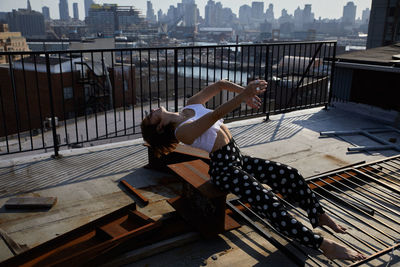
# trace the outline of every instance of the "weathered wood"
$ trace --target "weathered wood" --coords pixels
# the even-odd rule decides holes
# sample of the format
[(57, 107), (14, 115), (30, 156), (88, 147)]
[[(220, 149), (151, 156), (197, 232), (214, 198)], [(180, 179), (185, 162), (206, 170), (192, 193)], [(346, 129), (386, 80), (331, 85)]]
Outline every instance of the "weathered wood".
[(222, 232), (240, 227), (241, 226), (226, 213), (226, 194), (209, 182), (210, 178), (208, 171), (210, 166), (201, 160), (195, 160), (168, 165), (168, 167), (176, 173), (182, 180), (184, 184), (182, 193), (180, 197), (169, 199), (168, 202), (188, 223), (194, 227), (205, 237), (211, 237)]
[(207, 151), (192, 147), (187, 145), (179, 144), (178, 145), (174, 151), (174, 152), (184, 154), (191, 156), (193, 156), (204, 159), (208, 159), (209, 161), (209, 154)]
[(5, 204), (6, 209), (48, 209), (50, 208), (56, 203), (57, 199), (56, 197), (18, 197), (14, 198), (10, 198)]
[(199, 159), (200, 159), (207, 163), (211, 162), (210, 161), (209, 155), (206, 151), (181, 144), (178, 144), (174, 151), (166, 155), (160, 156), (162, 157), (156, 158), (152, 149), (148, 144), (144, 144), (148, 149), (148, 160), (149, 164), (145, 166), (148, 168), (155, 169), (162, 171), (171, 171), (166, 165)]
[(193, 227), (191, 227), (178, 215), (176, 211), (168, 213), (161, 215), (157, 220), (157, 224), (158, 222), (160, 226), (150, 231), (145, 234), (139, 236), (124, 243), (119, 244), (108, 251), (104, 251), (93, 259), (86, 263), (86, 266), (102, 266), (107, 263), (114, 260), (124, 254), (144, 247), (153, 244), (187, 233), (194, 231)]
[[(172, 153), (179, 153), (184, 154), (189, 156), (193, 156), (209, 160), (209, 154), (207, 151), (179, 143), (175, 149)], [(150, 146), (149, 144), (145, 143), (143, 145), (149, 148)]]
[(16, 255), (21, 253), (28, 249), (30, 249), (25, 245), (21, 245), (14, 241), (4, 230), (0, 228), (0, 235), (3, 240), (13, 254)]
[(223, 196), (227, 195), (226, 194), (210, 183), (209, 180), (210, 178), (208, 174), (209, 166), (201, 160), (195, 160), (191, 161), (167, 165), (171, 169), (182, 178), (192, 186), (201, 192), (201, 193), (208, 198), (213, 198)]
[(124, 185), (134, 196), (138, 198), (146, 205), (149, 203), (149, 200), (145, 197), (137, 190), (126, 181), (125, 180), (121, 180), (120, 183)]
[(88, 261), (97, 257), (106, 251), (116, 246), (124, 244), (133, 238), (136, 238), (158, 228), (161, 224), (153, 220), (136, 210), (135, 204), (131, 204), (71, 231), (33, 248), (23, 252), (1, 263), (6, 266), (18, 266), (22, 265), (27, 266), (82, 266)]

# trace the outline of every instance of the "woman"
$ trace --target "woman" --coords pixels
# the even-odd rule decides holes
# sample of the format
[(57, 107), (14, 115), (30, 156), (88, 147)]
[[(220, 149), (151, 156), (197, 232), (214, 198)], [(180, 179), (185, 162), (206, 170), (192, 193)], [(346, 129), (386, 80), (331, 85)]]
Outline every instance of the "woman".
[[(298, 202), (301, 208), (306, 210), (310, 221), (313, 227), (326, 225), (338, 233), (345, 233), (346, 229), (333, 221), (323, 210), (318, 201), (299, 172), (295, 169), (280, 163), (242, 155), (227, 127), (223, 124), (222, 119), (225, 115), (237, 108), (243, 101), (253, 108), (260, 108), (261, 100), (257, 95), (264, 93), (267, 87), (267, 83), (261, 79), (249, 83), (245, 88), (226, 80), (222, 80), (207, 87), (188, 99), (187, 104), (180, 113), (169, 112), (162, 107), (151, 111), (149, 115), (145, 117), (141, 125), (143, 137), (150, 145), (157, 156), (163, 155), (173, 151), (179, 142), (208, 151), (210, 155), (211, 162), (209, 172), (212, 183), (225, 192), (231, 192), (250, 204), (255, 212), (267, 220), (279, 231), (289, 237), (297, 240), (304, 245), (316, 249), (320, 248), (329, 259), (364, 260), (364, 255), (314, 233), (289, 214), (274, 193), (279, 193), (291, 202)], [(238, 93), (235, 97), (213, 110), (205, 109), (204, 104), (223, 90)], [(263, 183), (271, 186), (268, 191)]]

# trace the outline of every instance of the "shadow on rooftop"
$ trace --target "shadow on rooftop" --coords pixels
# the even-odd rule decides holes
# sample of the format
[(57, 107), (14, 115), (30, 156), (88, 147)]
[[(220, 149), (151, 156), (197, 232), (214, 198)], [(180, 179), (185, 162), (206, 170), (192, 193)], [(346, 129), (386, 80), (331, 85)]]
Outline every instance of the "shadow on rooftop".
[(119, 174), (129, 173), (147, 164), (147, 149), (140, 144), (126, 146), (84, 153), (76, 155), (68, 155), (56, 160), (52, 159), (44, 159), (32, 162), (13, 165), (0, 168), (0, 198), (10, 197), (19, 194), (28, 193), (60, 186), (108, 177)]
[(312, 115), (302, 115), (295, 117), (291, 117), (287, 118), (285, 114), (281, 114), (279, 119), (270, 120), (262, 123), (258, 123), (240, 126), (232, 127), (230, 129), (236, 141), (240, 147), (248, 147), (263, 144), (269, 143), (275, 141), (289, 139), (295, 135), (303, 129), (303, 126), (294, 124), (294, 121), (301, 121), (306, 120)]
[[(377, 129), (383, 129), (392, 125), (390, 125), (376, 120), (365, 115), (354, 113), (350, 113), (344, 110), (334, 108), (330, 108), (329, 110), (322, 109), (319, 111), (305, 117), (301, 116), (292, 118), (294, 119), (289, 121), (296, 127), (305, 128), (318, 133), (329, 131), (353, 131)], [(378, 146), (383, 145), (363, 135), (357, 134), (355, 135), (339, 135), (327, 138), (327, 139), (332, 138), (349, 143), (348, 147), (363, 146)], [(388, 149), (389, 150), (375, 150), (358, 152), (347, 152), (347, 154), (360, 153), (365, 155), (378, 154), (388, 157), (398, 155), (400, 151)], [(391, 138), (398, 140), (393, 144), (400, 145), (400, 134), (393, 131), (389, 132), (372, 134), (387, 141)]]

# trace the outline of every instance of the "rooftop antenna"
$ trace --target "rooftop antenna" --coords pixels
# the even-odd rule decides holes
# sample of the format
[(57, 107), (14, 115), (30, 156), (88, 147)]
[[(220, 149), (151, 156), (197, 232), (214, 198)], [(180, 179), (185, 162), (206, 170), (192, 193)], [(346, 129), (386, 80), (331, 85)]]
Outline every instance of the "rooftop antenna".
[(30, 0), (27, 0), (27, 10), (31, 11), (32, 10)]

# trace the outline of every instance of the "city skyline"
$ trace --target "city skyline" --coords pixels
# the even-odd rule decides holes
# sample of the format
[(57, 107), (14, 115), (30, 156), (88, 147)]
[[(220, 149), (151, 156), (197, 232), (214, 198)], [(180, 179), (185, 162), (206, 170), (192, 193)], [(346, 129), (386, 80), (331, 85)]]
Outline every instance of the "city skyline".
[[(269, 1), (263, 1), (266, 8), (271, 2), (274, 6), (275, 18), (280, 17), (282, 8), (287, 10), (289, 14), (293, 14), (295, 9), (300, 6), (302, 9), (305, 4), (311, 4), (313, 13), (315, 13), (315, 19), (319, 18), (338, 19), (342, 17), (343, 11), (343, 7), (349, 2), (354, 2), (357, 8), (356, 18), (360, 18), (363, 10), (371, 7), (371, 0), (355, 0), (351, 1), (347, 0), (331, 1), (306, 0), (304, 1), (282, 0), (271, 0)], [(58, 0), (30, 0), (32, 9), (41, 12), (43, 6), (48, 6), (50, 9), (50, 15), (52, 19), (59, 19)], [(119, 5), (132, 5), (141, 11), (142, 15), (146, 15), (146, 10), (147, 0), (139, 0), (135, 1), (131, 0), (97, 0), (93, 1), (100, 4), (107, 3), (116, 3)], [(2, 0), (2, 4), (0, 7), (0, 12), (9, 12), (13, 9), (26, 8), (27, 4), (27, 0)], [(234, 14), (238, 15), (239, 11), (239, 7), (246, 4), (250, 6), (253, 1), (247, 0), (236, 0), (234, 4), (233, 2), (228, 0), (221, 0), (215, 2), (221, 2), (223, 6), (231, 8)], [(160, 8), (165, 14), (171, 4), (175, 6), (182, 0), (172, 0), (168, 1), (156, 0), (152, 0), (154, 11), (156, 14)], [(68, 0), (69, 13), (73, 14), (72, 3), (78, 3), (80, 19), (84, 19), (84, 0)], [(196, 3), (200, 11), (200, 15), (204, 18), (204, 9), (208, 0), (195, 0)]]

